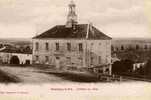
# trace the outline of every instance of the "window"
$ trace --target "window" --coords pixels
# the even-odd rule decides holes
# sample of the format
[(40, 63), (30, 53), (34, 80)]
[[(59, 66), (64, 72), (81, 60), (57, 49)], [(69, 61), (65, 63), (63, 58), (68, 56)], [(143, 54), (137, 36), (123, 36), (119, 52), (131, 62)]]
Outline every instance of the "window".
[(36, 61), (39, 61), (39, 56), (36, 56)]
[(56, 43), (56, 51), (59, 51), (59, 43)]
[(114, 47), (112, 46), (111, 45), (111, 50), (114, 51)]
[(82, 43), (79, 43), (79, 51), (83, 51), (83, 47)]
[(148, 48), (146, 44), (144, 48), (146, 51)]
[(101, 64), (101, 56), (99, 56), (99, 64)]
[(131, 50), (133, 49), (131, 45), (130, 44), (128, 49)]
[(71, 43), (67, 43), (67, 50), (70, 51), (71, 51)]
[(122, 50), (124, 50), (124, 46), (122, 44), (121, 49)]
[(66, 60), (67, 58), (67, 64), (71, 64), (71, 57), (67, 57)]
[(93, 63), (93, 57), (91, 57), (91, 61), (90, 61), (92, 65)]
[(48, 50), (49, 50), (49, 43), (45, 43), (45, 49)]
[(48, 62), (49, 61), (49, 57), (47, 56), (45, 56), (45, 62)]
[(103, 70), (99, 69), (98, 72), (99, 73), (103, 73)]
[(105, 71), (105, 72), (109, 72), (109, 68), (108, 67)]
[(61, 57), (56, 57), (57, 60), (61, 59), (59, 58)]
[(91, 43), (90, 50), (92, 50), (93, 49), (94, 43)]
[(118, 51), (118, 47), (117, 46), (116, 51)]
[(37, 41), (35, 45), (36, 47), (36, 51), (38, 51), (39, 47), (39, 43)]
[(136, 45), (136, 50), (140, 49), (139, 48), (139, 45)]

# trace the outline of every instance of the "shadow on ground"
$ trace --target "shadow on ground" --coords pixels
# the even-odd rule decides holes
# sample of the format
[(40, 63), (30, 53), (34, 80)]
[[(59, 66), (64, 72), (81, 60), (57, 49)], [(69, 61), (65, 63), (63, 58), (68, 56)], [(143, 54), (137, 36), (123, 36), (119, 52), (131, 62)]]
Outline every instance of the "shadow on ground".
[(47, 74), (52, 74), (62, 78), (66, 80), (68, 80), (76, 82), (84, 82), (82, 83), (89, 82), (100, 82), (99, 78), (95, 77), (97, 76), (91, 75), (87, 75), (83, 74), (71, 73), (65, 72), (63, 73), (49, 73)]
[(20, 82), (20, 79), (7, 73), (0, 70), (0, 83), (16, 83)]

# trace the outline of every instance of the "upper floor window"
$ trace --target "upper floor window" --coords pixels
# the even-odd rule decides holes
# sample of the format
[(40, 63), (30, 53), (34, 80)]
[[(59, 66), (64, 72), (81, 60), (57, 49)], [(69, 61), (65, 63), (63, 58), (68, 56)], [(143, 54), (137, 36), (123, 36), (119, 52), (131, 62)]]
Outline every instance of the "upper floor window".
[(59, 43), (56, 43), (56, 50), (59, 51)]
[(35, 45), (36, 46), (36, 50), (40, 49), (39, 48), (39, 43), (37, 41)]
[(70, 51), (71, 51), (71, 43), (67, 43), (67, 50)]
[(47, 56), (45, 56), (45, 62), (48, 62), (49, 61), (49, 57)]
[(45, 49), (48, 50), (49, 50), (49, 43), (45, 43)]
[(101, 60), (102, 60), (101, 56), (99, 56), (99, 64), (101, 64)]
[(83, 47), (82, 43), (79, 43), (79, 51), (83, 51)]

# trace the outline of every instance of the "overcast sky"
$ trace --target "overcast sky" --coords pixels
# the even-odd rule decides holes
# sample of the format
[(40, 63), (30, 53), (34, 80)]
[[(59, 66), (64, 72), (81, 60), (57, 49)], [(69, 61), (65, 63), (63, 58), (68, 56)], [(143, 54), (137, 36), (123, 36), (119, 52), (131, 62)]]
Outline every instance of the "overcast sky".
[[(103, 32), (108, 35), (112, 37), (151, 37), (151, 14), (149, 13), (151, 9), (151, 0), (74, 0), (76, 4), (76, 10), (78, 17), (78, 22), (81, 23), (85, 23), (92, 22), (94, 26), (98, 28)], [(60, 24), (65, 24), (66, 22), (66, 16), (68, 12), (68, 5), (70, 1), (71, 0), (0, 0), (0, 37), (10, 37), (16, 37), (14, 38), (23, 37), (33, 37), (36, 33), (39, 34), (49, 29), (55, 25)]]

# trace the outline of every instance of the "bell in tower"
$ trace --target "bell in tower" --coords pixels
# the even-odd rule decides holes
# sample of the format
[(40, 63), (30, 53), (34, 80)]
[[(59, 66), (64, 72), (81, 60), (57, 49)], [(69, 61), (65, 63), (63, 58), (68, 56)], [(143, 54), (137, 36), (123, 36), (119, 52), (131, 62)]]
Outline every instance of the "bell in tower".
[(69, 10), (68, 14), (67, 19), (66, 27), (70, 27), (68, 28), (72, 27), (77, 24), (77, 16), (75, 10), (76, 6), (73, 0), (71, 0), (71, 1), (69, 5)]

